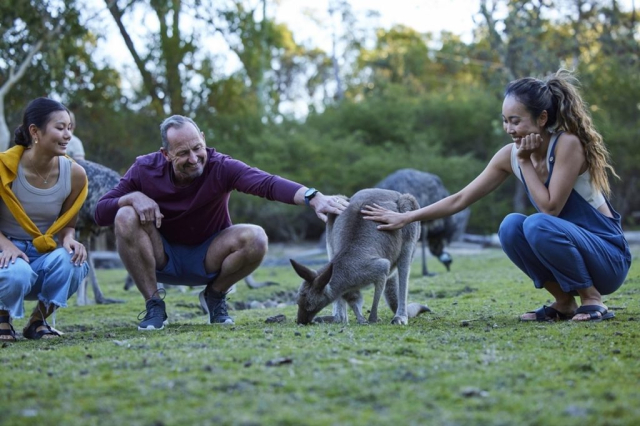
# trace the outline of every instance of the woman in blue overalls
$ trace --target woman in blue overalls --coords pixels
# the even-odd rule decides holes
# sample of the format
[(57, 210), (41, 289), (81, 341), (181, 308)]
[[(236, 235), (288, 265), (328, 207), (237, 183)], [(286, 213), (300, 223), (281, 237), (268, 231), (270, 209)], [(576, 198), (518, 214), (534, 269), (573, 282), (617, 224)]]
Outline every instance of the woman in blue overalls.
[[(566, 319), (581, 321), (610, 319), (615, 315), (603, 304), (601, 295), (613, 294), (624, 282), (631, 263), (631, 255), (620, 225), (620, 216), (608, 201), (610, 190), (607, 172), (615, 173), (609, 162), (609, 156), (601, 136), (593, 126), (590, 115), (574, 84), (575, 78), (567, 71), (561, 70), (543, 80), (524, 78), (511, 82), (506, 88), (502, 111), (504, 129), (514, 141), (498, 151), (481, 174), (461, 191), (429, 206), (408, 213), (395, 213), (375, 205), (362, 209), (365, 219), (380, 222), (379, 230), (397, 229), (411, 222), (438, 219), (460, 211), (494, 190), (512, 174), (522, 181), (529, 197), (539, 213), (528, 216), (513, 213), (507, 216), (500, 226), (499, 234), (502, 247), (510, 259), (532, 279), (536, 288), (544, 288), (555, 298), (554, 303), (523, 314), (520, 318), (525, 321), (542, 321)], [(575, 301), (576, 294), (580, 299), (580, 307)]]

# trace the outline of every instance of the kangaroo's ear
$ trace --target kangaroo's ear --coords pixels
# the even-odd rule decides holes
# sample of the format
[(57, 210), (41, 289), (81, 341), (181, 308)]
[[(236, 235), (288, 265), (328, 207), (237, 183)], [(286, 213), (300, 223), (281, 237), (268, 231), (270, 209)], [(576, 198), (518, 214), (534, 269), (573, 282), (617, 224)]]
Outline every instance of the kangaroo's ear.
[(314, 281), (318, 275), (316, 271), (309, 268), (299, 263), (292, 259), (290, 259), (291, 264), (295, 271), (301, 278), (310, 283)]
[(324, 289), (329, 282), (332, 276), (333, 264), (331, 261), (325, 268), (324, 270), (321, 270), (312, 285), (316, 290), (321, 291)]

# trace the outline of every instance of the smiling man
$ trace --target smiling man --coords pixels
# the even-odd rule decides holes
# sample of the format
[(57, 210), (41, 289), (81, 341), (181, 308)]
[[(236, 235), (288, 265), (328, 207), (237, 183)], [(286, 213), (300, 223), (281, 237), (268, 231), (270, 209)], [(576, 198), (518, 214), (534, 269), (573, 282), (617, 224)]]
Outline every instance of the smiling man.
[(338, 197), (325, 196), (316, 190), (252, 167), (206, 146), (205, 137), (194, 121), (186, 117), (175, 115), (165, 120), (160, 126), (162, 142), (160, 151), (138, 157), (117, 186), (102, 197), (97, 206), (95, 216), (96, 222), (103, 226), (114, 224), (118, 251), (123, 262), (146, 301), (146, 314), (138, 326), (138, 330), (156, 330), (164, 328), (167, 318), (165, 304), (158, 291), (157, 282), (187, 285), (207, 285), (200, 297), (209, 310), (209, 322), (213, 324), (234, 324), (227, 311), (226, 294), (234, 284), (247, 276), (259, 266), (267, 251), (268, 238), (261, 227), (250, 224), (232, 224), (228, 207), (230, 193), (234, 190), (285, 203), (310, 206), (321, 219), (325, 220), (328, 213), (340, 214), (348, 204)]

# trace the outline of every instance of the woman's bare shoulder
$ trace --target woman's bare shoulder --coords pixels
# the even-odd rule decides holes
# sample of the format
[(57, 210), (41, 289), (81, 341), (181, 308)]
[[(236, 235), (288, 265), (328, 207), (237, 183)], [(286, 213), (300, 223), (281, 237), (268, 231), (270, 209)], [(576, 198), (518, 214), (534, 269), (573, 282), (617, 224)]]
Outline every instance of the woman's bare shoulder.
[(573, 155), (579, 155), (584, 156), (584, 147), (577, 135), (568, 132), (564, 132), (559, 136), (556, 149), (556, 155), (566, 153)]
[(510, 173), (512, 172), (511, 159), (512, 151), (515, 143), (509, 143), (504, 146), (498, 150), (492, 159), (491, 162), (494, 166), (502, 170)]
[(87, 177), (86, 173), (83, 167), (76, 162), (72, 161), (71, 166), (71, 173), (72, 185), (74, 186), (78, 185), (79, 186), (83, 186), (85, 181), (86, 181)]

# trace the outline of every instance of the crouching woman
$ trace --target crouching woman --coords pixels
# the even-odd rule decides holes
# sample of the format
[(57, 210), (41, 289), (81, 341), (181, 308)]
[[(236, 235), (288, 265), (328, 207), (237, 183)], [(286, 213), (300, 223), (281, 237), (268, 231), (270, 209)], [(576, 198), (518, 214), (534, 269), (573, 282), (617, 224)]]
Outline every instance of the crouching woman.
[(16, 340), (12, 319), (24, 317), (24, 299), (38, 301), (23, 331), (23, 336), (29, 339), (54, 338), (60, 334), (48, 325), (46, 320), (58, 307), (66, 307), (68, 299), (73, 295), (88, 272), (87, 251), (75, 238), (75, 224), (78, 212), (87, 195), (87, 178), (83, 168), (64, 155), (71, 136), (69, 110), (59, 102), (46, 98), (37, 98), (29, 103), (25, 111), (22, 125), (15, 130), (15, 146), (0, 154), (0, 339), (4, 342)]
[[(503, 221), (499, 230), (500, 241), (505, 252), (515, 265), (531, 278), (536, 288), (544, 288), (555, 300), (552, 304), (523, 314), (519, 318), (524, 321), (548, 321), (552, 320), (595, 321), (610, 319), (615, 315), (603, 304), (602, 295), (612, 294), (624, 283), (631, 264), (631, 253), (621, 227), (621, 218), (608, 201), (610, 190), (607, 171), (616, 174), (609, 162), (609, 155), (601, 135), (594, 128), (590, 114), (576, 86), (577, 80), (569, 71), (561, 70), (543, 80), (528, 77), (513, 81), (507, 86), (502, 108), (503, 128), (514, 141), (499, 150), (482, 173), (473, 181), (459, 192), (421, 209), (399, 214), (374, 205), (363, 208), (364, 219), (380, 222), (379, 230), (397, 229), (411, 222), (434, 220), (459, 212), (497, 188), (512, 174), (520, 180), (538, 213), (528, 216), (512, 212)], [(580, 297), (580, 306), (576, 303), (575, 296)]]

